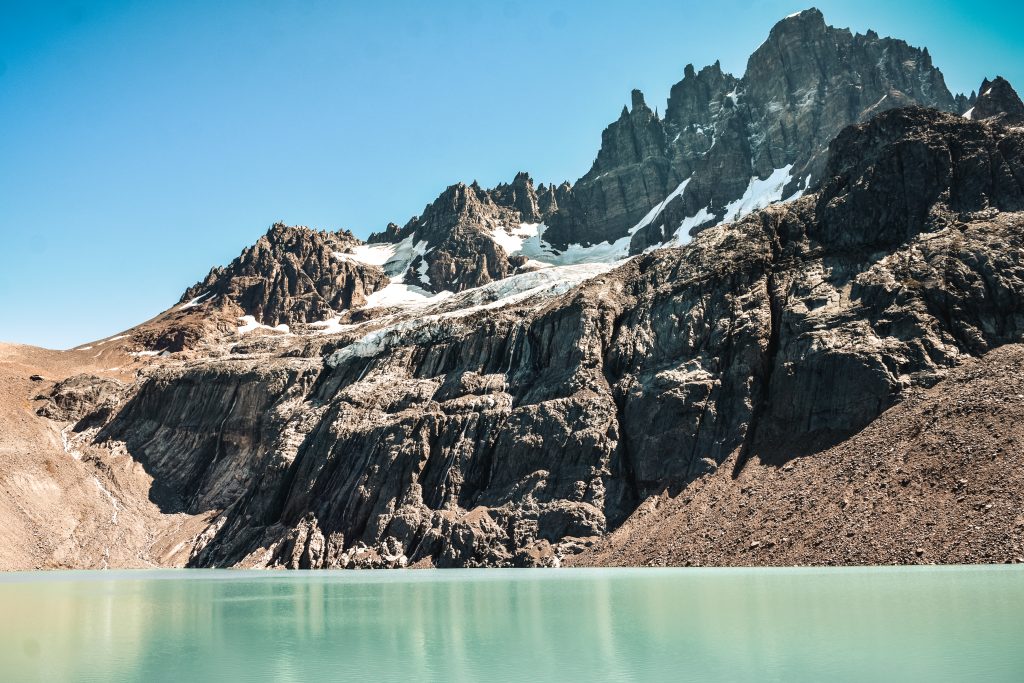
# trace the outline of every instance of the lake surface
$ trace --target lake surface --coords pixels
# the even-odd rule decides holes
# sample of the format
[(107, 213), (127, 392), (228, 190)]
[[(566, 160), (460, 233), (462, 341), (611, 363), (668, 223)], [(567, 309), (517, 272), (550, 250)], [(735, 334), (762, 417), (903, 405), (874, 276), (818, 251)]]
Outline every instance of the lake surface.
[(1024, 568), (994, 567), (819, 569), (420, 570), (367, 572), (253, 572), (233, 571), (63, 572), (0, 575), (0, 681), (19, 681), (329, 681), (629, 681), (1024, 681)]

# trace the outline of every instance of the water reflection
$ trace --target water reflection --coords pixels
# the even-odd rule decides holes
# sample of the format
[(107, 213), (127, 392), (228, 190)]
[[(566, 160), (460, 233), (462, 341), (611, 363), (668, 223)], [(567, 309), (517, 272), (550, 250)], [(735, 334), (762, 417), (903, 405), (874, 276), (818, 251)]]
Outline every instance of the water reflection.
[(1024, 653), (1018, 648), (1024, 636), (1024, 573), (1016, 567), (927, 569), (781, 570), (424, 571), (302, 574), (229, 572), (87, 573), (6, 576), (0, 580), (0, 680), (136, 681), (183, 680), (394, 680), (783, 680), (1024, 680)]

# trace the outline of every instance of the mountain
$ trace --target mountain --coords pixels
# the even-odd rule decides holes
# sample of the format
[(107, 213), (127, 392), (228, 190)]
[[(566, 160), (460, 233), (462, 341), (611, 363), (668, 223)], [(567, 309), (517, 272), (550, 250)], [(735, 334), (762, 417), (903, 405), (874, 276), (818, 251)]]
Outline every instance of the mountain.
[[(829, 28), (815, 9), (782, 20), (738, 80), (714, 67), (686, 72), (661, 120), (635, 92), (632, 110), (606, 130), (594, 169), (575, 185), (535, 186), (526, 173), (494, 189), (455, 184), (403, 227), (393, 224), (364, 243), (349, 234), (278, 225), (225, 268), (215, 268), (171, 309), (134, 329), (55, 358), (5, 349), (0, 369), (22, 393), (33, 392), (33, 417), (16, 391), (6, 401), (20, 468), (7, 483), (19, 538), (45, 538), (48, 555), (19, 539), (25, 557), (83, 567), (102, 562), (268, 567), (531, 566), (632, 562), (808, 563), (1012, 560), (1024, 553), (1017, 481), (975, 456), (1012, 469), (1022, 432), (1005, 426), (1013, 411), (980, 413), (968, 403), (974, 390), (984, 406), (1014, 394), (1016, 384), (1000, 378), (1018, 365), (1024, 338), (1024, 130), (1017, 123), (1017, 94), (999, 78), (972, 99), (951, 97), (924, 52), (898, 41)], [(73, 489), (81, 535), (67, 540), (42, 517), (18, 515), (72, 478), (71, 471), (98, 484)], [(938, 551), (917, 528), (930, 524), (961, 539), (984, 527), (983, 540)], [(84, 522), (105, 505), (113, 509), (112, 530)], [(949, 515), (951, 494), (981, 508)], [(872, 521), (873, 508), (904, 516), (896, 523)], [(701, 116), (713, 139), (682, 129)], [(127, 545), (115, 556), (95, 551), (113, 538)], [(753, 537), (749, 519), (761, 519), (773, 535)], [(599, 190), (614, 176), (619, 196)], [(928, 439), (933, 427), (956, 437)], [(950, 461), (956, 481), (937, 471)], [(915, 492), (891, 495), (892, 482)], [(779, 511), (756, 511), (751, 500)]]
[(963, 115), (967, 118), (971, 118), (976, 120), (997, 119), (1009, 124), (1024, 124), (1024, 104), (1010, 84), (1004, 78), (997, 76), (994, 81), (984, 79), (979, 90), (980, 94), (971, 103), (971, 108)]
[[(688, 64), (680, 81), (672, 86), (664, 117), (651, 110), (640, 91), (632, 91), (631, 106), (604, 130), (594, 166), (575, 184), (536, 185), (526, 172), (488, 191), (476, 184), (454, 184), (403, 227), (392, 224), (369, 238), (376, 251), (354, 251), (352, 260), (373, 266), (393, 257), (391, 272), (404, 301), (418, 293), (459, 292), (540, 267), (617, 259), (659, 246), (684, 244), (698, 230), (743, 216), (774, 201), (797, 198), (822, 176), (829, 141), (845, 127), (891, 108), (916, 104), (961, 114), (971, 103), (952, 97), (927, 51), (901, 41), (827, 26), (820, 11), (811, 8), (781, 20), (751, 57), (741, 79), (724, 72), (717, 62), (698, 71)], [(293, 316), (242, 301), (245, 313), (268, 325), (295, 321)], [(304, 307), (298, 318), (315, 322)], [(315, 309), (327, 319), (326, 305)]]
[[(672, 87), (663, 120), (647, 106), (639, 90), (632, 93), (632, 105), (602, 134), (602, 145), (592, 169), (572, 187), (571, 197), (550, 220), (545, 239), (559, 247), (575, 242), (589, 244), (631, 235), (630, 254), (672, 239), (683, 240), (696, 229), (738, 218), (770, 201), (797, 196), (822, 176), (828, 142), (843, 128), (886, 109), (916, 104), (954, 112), (957, 105), (927, 52), (890, 38), (881, 38), (870, 30), (866, 36), (827, 26), (821, 11), (811, 9), (786, 17), (772, 29), (766, 41), (751, 55), (741, 79), (722, 71), (719, 62), (698, 71), (687, 65), (683, 79)], [(643, 224), (644, 215), (669, 197), (657, 217)]]

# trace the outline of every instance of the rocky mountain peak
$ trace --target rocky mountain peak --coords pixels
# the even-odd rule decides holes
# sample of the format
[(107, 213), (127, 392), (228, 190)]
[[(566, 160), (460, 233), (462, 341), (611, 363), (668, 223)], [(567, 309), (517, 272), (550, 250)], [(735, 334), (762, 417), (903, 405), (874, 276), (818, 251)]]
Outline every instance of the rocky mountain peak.
[(539, 194), (547, 194), (547, 188), (535, 189), (533, 180), (526, 171), (519, 171), (510, 184), (501, 183), (490, 191), (489, 195), (496, 204), (519, 210), (521, 221), (531, 223), (540, 221), (542, 217), (542, 211), (539, 204)]
[(975, 120), (996, 119), (1006, 123), (1024, 123), (1024, 104), (1010, 83), (1000, 75), (992, 81), (984, 79), (976, 97), (968, 117)]
[(253, 316), (255, 322), (270, 327), (319, 321), (333, 316), (336, 311), (357, 307), (363, 304), (369, 294), (387, 285), (389, 279), (381, 268), (340, 258), (336, 255), (362, 243), (348, 231), (331, 232), (277, 222), (265, 234), (227, 266), (212, 269), (205, 279), (186, 290), (180, 301), (181, 308), (194, 307), (229, 309), (234, 313)]
[(769, 32), (768, 41), (778, 40), (790, 35), (805, 36), (815, 34), (823, 35), (829, 30), (823, 14), (817, 7), (810, 8), (788, 15), (776, 23)]
[[(821, 11), (813, 7), (780, 20), (749, 59), (742, 78), (723, 71), (719, 61), (698, 69), (687, 63), (680, 81), (671, 87), (663, 119), (648, 105), (641, 90), (633, 89), (620, 117), (605, 128), (594, 164), (576, 184), (535, 185), (528, 173), (518, 172), (511, 181), (486, 190), (477, 182), (452, 184), (401, 228), (393, 223), (367, 240), (402, 256), (388, 259), (388, 273), (399, 285), (427, 293), (460, 292), (542, 265), (613, 260), (658, 246), (685, 243), (697, 232), (720, 223), (734, 221), (761, 207), (802, 196), (827, 174), (828, 144), (844, 128), (896, 108), (921, 105), (958, 113), (965, 110), (966, 98), (953, 99), (927, 51), (870, 31), (862, 35), (827, 25)], [(1004, 80), (985, 83), (975, 112), (1014, 111), (1020, 100)], [(287, 245), (286, 226), (275, 226), (267, 241), (292, 258), (308, 259)], [(261, 314), (260, 320), (284, 320), (278, 313)]]
[[(891, 108), (918, 104), (952, 112), (963, 110), (963, 101), (953, 99), (927, 51), (870, 31), (862, 35), (828, 26), (822, 13), (813, 7), (783, 19), (773, 27), (764, 43), (750, 56), (742, 79), (722, 71), (719, 62), (699, 70), (687, 64), (681, 81), (672, 86), (663, 122), (649, 109), (639, 93), (632, 93), (633, 107), (604, 130), (595, 162), (548, 219), (545, 239), (559, 249), (571, 244), (594, 245), (631, 235), (632, 248), (639, 251), (723, 221), (732, 220), (765, 203), (800, 196), (823, 171), (828, 143), (843, 128)], [(643, 217), (664, 203), (652, 221)]]
[[(712, 122), (715, 109), (712, 104), (723, 100), (726, 94), (734, 89), (736, 81), (735, 77), (722, 71), (719, 61), (702, 68), (699, 72), (695, 72), (692, 64), (688, 64), (684, 71), (683, 79), (671, 87), (665, 113), (665, 119), (681, 137), (690, 133), (691, 129), (697, 126), (705, 126)], [(697, 157), (706, 150), (707, 144), (699, 144), (705, 140), (692, 140), (693, 149), (686, 150), (685, 157)]]

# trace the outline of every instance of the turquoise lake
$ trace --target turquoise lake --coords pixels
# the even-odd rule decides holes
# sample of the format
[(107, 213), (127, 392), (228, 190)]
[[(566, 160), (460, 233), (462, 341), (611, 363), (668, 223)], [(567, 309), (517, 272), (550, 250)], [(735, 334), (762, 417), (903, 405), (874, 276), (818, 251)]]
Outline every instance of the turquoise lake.
[(1024, 681), (1024, 569), (1014, 566), (984, 567), (803, 569), (416, 570), (367, 572), (255, 572), (222, 570), (18, 573), (0, 576), (0, 680), (5, 681), (370, 681)]

